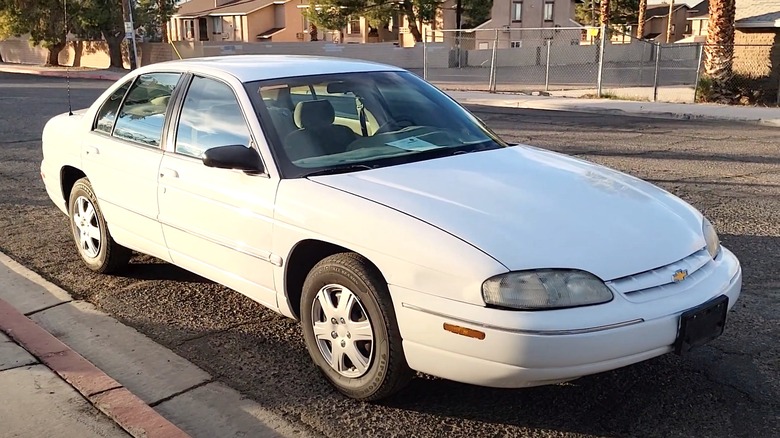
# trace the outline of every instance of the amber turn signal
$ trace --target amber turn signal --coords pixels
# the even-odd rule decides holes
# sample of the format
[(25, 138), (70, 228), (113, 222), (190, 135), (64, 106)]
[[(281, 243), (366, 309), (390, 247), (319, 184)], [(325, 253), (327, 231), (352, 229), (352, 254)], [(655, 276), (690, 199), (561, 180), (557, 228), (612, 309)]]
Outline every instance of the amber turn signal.
[(481, 340), (485, 339), (485, 333), (480, 331), (447, 323), (444, 323), (443, 326), (444, 330), (460, 335)]

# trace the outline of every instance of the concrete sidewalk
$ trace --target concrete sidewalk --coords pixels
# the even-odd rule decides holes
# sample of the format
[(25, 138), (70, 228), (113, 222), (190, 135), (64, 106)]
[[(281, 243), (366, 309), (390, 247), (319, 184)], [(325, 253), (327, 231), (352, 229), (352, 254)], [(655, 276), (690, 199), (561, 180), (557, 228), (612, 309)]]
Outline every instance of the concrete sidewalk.
[(780, 108), (736, 106), (713, 104), (694, 104), (629, 101), (609, 99), (572, 98), (549, 96), (535, 96), (500, 93), (448, 91), (446, 92), (461, 104), (481, 105), (497, 107), (565, 111), (610, 115), (639, 116), (643, 117), (686, 120), (704, 119), (736, 121), (762, 124), (780, 127)]
[[(538, 96), (508, 93), (491, 93), (475, 91), (450, 91), (444, 91), (462, 104), (491, 106), (496, 107), (578, 112), (595, 114), (636, 116), (656, 118), (689, 120), (698, 119), (723, 120), (753, 123), (780, 127), (780, 108), (762, 107), (734, 106), (714, 104), (696, 104), (649, 102), (608, 99), (595, 99), (553, 96)], [(3, 63), (0, 63), (0, 72), (17, 73), (62, 77), (68, 75), (72, 78), (91, 79), (116, 80), (125, 75), (128, 71), (80, 68), (72, 69)]]
[(0, 389), (0, 436), (58, 437), (139, 437), (149, 438), (250, 436), (259, 438), (282, 437), (304, 438), (309, 435), (272, 412), (218, 382), (206, 372), (130, 327), (124, 325), (86, 302), (74, 300), (68, 293), (0, 252)]

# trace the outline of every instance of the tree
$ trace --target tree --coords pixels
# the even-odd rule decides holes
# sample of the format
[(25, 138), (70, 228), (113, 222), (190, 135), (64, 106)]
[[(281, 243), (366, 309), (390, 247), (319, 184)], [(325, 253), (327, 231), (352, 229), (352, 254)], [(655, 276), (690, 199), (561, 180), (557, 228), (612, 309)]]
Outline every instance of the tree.
[[(615, 24), (628, 25), (637, 22), (637, 14), (640, 0), (609, 0), (609, 24)], [(592, 3), (587, 2), (577, 4), (575, 11), (575, 17), (578, 22), (584, 25), (593, 25), (593, 23), (601, 23), (601, 7), (604, 6), (602, 1), (599, 8), (592, 7)]]
[(609, 27), (610, 22), (610, 0), (601, 0), (600, 7), (600, 25)]
[(666, 39), (666, 43), (668, 44), (672, 43), (672, 25), (674, 5), (674, 0), (670, 0), (668, 14), (667, 18)]
[[(439, 0), (411, 0), (400, 2), (393, 0), (321, 0), (314, 4), (310, 4), (309, 8), (304, 12), (307, 17), (319, 26), (327, 29), (340, 30), (346, 27), (350, 17), (365, 16), (373, 27), (386, 27), (395, 13), (399, 12), (407, 18), (409, 31), (417, 42), (422, 41), (421, 24), (435, 20), (437, 10), (441, 7)], [(464, 0), (464, 11), (468, 5), (473, 8), (473, 14), (478, 16), (485, 5), (477, 5), (476, 3), (485, 3), (486, 0)], [(470, 14), (469, 18), (476, 18)]]
[(639, 0), (638, 18), (638, 22), (636, 38), (643, 39), (644, 35), (644, 23), (646, 19), (647, 0)]
[(93, 39), (104, 39), (108, 45), (110, 62), (110, 66), (116, 68), (123, 68), (122, 42), (125, 36), (122, 12), (122, 0), (80, 0), (80, 11), (78, 18), (79, 35), (84, 38)]
[(463, 7), (463, 28), (473, 28), (482, 24), (491, 18), (491, 12), (493, 4), (493, 0), (463, 0), (462, 9)]
[(66, 23), (66, 17), (64, 9), (65, 3), (61, 0), (0, 0), (0, 38), (5, 38), (9, 36), (18, 36), (29, 33), (31, 44), (40, 45), (48, 50), (47, 65), (59, 65), (59, 54), (66, 46), (68, 29), (72, 29), (72, 22), (77, 5), (72, 5), (73, 12), (69, 11)]
[(707, 38), (704, 50), (705, 57), (704, 74), (710, 79), (714, 100), (727, 101), (730, 97), (729, 88), (732, 76), (733, 47), (734, 41), (735, 0), (709, 0), (709, 20)]
[(146, 35), (153, 41), (157, 41), (168, 42), (168, 26), (171, 16), (177, 11), (177, 0), (138, 0), (136, 5), (135, 20), (136, 27), (142, 27), (145, 31)]

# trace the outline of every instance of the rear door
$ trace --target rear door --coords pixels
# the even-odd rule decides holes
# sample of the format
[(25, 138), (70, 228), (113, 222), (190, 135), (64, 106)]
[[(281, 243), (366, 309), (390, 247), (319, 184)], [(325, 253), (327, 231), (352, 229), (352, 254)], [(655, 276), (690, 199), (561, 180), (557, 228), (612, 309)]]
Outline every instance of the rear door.
[(133, 249), (167, 260), (169, 259), (161, 228), (158, 222), (157, 183), (159, 167), (162, 159), (162, 148), (165, 125), (172, 107), (170, 100), (181, 77), (181, 73), (152, 73), (138, 76), (124, 84), (107, 99), (99, 110), (91, 131), (82, 145), (82, 157), (83, 169), (92, 185), (113, 237), (118, 242)]

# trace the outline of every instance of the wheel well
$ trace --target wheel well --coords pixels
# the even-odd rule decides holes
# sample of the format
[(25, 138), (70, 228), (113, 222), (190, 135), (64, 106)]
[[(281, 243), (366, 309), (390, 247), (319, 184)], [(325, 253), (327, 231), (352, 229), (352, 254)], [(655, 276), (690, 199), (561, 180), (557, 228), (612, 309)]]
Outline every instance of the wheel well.
[(338, 253), (355, 252), (346, 248), (326, 242), (317, 240), (305, 240), (298, 243), (293, 249), (287, 261), (285, 275), (285, 290), (292, 311), (296, 318), (300, 319), (300, 305), (302, 294), (302, 288), (307, 275), (318, 262), (327, 257)]
[(61, 185), (63, 197), (67, 207), (71, 191), (76, 181), (87, 176), (82, 172), (82, 171), (74, 167), (70, 166), (64, 166), (61, 171)]

